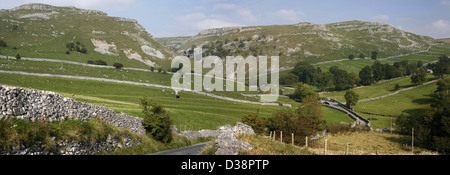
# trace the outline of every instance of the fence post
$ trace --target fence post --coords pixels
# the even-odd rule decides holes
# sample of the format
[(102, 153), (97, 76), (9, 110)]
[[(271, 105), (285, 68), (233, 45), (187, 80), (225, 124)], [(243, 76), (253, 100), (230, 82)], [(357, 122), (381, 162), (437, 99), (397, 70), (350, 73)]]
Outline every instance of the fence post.
[(348, 155), (348, 144), (346, 144), (345, 155)]
[(412, 128), (412, 152), (414, 155), (414, 128)]
[(292, 144), (294, 147), (294, 134), (292, 133), (291, 132)]
[(275, 136), (277, 132), (273, 131), (273, 136), (272, 140), (275, 140)]
[(282, 131), (280, 131), (280, 142), (282, 143), (283, 142)]
[(268, 138), (272, 139), (272, 131), (270, 131), (270, 137)]
[(327, 139), (325, 139), (324, 142), (324, 155), (327, 155)]
[(307, 149), (308, 145), (308, 137), (306, 135), (305, 142), (305, 146)]

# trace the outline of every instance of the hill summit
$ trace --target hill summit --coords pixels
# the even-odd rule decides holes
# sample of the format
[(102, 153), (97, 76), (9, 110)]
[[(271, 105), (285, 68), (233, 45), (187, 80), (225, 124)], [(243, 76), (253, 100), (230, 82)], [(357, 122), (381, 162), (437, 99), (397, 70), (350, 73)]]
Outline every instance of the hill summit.
[[(0, 10), (0, 39), (6, 42), (11, 47), (0, 50), (1, 54), (14, 56), (17, 52), (26, 57), (61, 59), (87, 63), (88, 60), (96, 60), (101, 59), (111, 64), (114, 62), (122, 62), (124, 66), (144, 68), (155, 67), (167, 67), (176, 53), (154, 41), (151, 35), (134, 19), (116, 17), (112, 17), (101, 11), (81, 9), (73, 7), (59, 7), (43, 4), (38, 4), (27, 4), (7, 10)], [(84, 53), (72, 52), (71, 47), (86, 48)], [(70, 48), (68, 43), (72, 43)]]

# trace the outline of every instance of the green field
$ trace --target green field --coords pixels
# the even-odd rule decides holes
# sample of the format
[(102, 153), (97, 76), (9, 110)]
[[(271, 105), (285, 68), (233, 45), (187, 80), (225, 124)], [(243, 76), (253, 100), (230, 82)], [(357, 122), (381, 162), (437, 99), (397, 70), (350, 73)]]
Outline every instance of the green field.
[[(399, 79), (395, 80), (391, 80), (383, 82), (382, 81), (378, 84), (353, 89), (359, 96), (359, 100), (377, 97), (396, 92), (395, 87), (396, 83), (397, 84), (401, 87), (399, 88), (402, 89), (414, 86), (415, 85), (411, 83), (411, 78), (410, 77), (406, 77)], [(320, 95), (324, 97), (329, 97), (337, 100), (342, 102), (346, 102), (344, 96), (346, 91), (339, 91), (337, 92), (324, 93)], [(435, 79), (435, 77), (431, 75), (427, 75), (427, 81), (430, 81)]]
[(352, 72), (359, 73), (360, 70), (351, 68), (340, 64), (334, 63), (323, 63), (325, 64), (320, 64), (313, 66), (315, 67), (317, 67), (315, 68), (320, 67), (323, 72), (329, 72), (329, 69), (334, 66), (336, 66), (341, 69), (344, 70), (346, 70), (348, 72)]
[(321, 109), (322, 112), (327, 123), (335, 123), (339, 124), (341, 122), (353, 122), (354, 120), (352, 119), (347, 115), (346, 114), (336, 110), (326, 107), (322, 106)]
[(104, 105), (118, 112), (124, 112), (133, 116), (142, 117), (139, 105), (139, 99), (144, 96), (148, 96), (152, 99), (160, 103), (171, 112), (171, 116), (176, 126), (184, 128), (196, 130), (203, 129), (214, 129), (225, 124), (233, 124), (241, 119), (242, 116), (248, 113), (259, 111), (261, 117), (269, 116), (273, 112), (284, 107), (274, 106), (264, 106), (233, 102), (227, 101), (187, 92), (181, 92), (181, 99), (176, 99), (171, 90), (140, 86), (96, 81), (41, 77), (16, 75), (4, 74), (0, 74), (0, 84), (5, 85), (44, 90), (49, 90), (70, 97), (75, 93), (75, 99), (97, 105)]
[(364, 112), (381, 115), (394, 116), (407, 115), (407, 116), (419, 114), (422, 109), (429, 107), (432, 99), (431, 95), (433, 94), (437, 87), (436, 82), (431, 84), (425, 85), (417, 88), (399, 93), (399, 94), (376, 100), (372, 101), (363, 102), (359, 103), (354, 107), (356, 112)]
[(349, 60), (341, 61), (340, 63), (347, 65), (352, 66), (356, 68), (362, 69), (363, 68), (366, 66), (372, 66), (373, 64), (373, 62), (365, 59), (360, 59), (356, 60)]

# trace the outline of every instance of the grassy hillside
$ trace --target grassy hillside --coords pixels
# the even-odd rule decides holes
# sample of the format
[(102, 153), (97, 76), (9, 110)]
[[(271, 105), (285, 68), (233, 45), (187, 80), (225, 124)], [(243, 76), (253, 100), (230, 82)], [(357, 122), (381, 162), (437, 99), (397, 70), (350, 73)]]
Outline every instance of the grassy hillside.
[(399, 135), (395, 134), (372, 132), (350, 132), (348, 133), (330, 134), (323, 138), (309, 143), (309, 147), (305, 149), (304, 145), (299, 145), (293, 146), (290, 144), (281, 143), (279, 141), (273, 141), (260, 135), (252, 136), (241, 136), (238, 138), (255, 146), (255, 148), (249, 151), (240, 153), (244, 155), (324, 155), (324, 140), (327, 139), (327, 155), (345, 155), (346, 146), (348, 143), (348, 155), (376, 155), (378, 150), (378, 154), (383, 155), (437, 155), (437, 153), (425, 149), (414, 147), (414, 153), (411, 152), (411, 145), (410, 147), (411, 140), (410, 136)]
[[(378, 58), (404, 54), (424, 50), (432, 43), (436, 42), (434, 39), (403, 31), (386, 24), (372, 22), (354, 21), (348, 21), (346, 22), (334, 23), (324, 25), (304, 22), (291, 25), (258, 26), (246, 27), (233, 27), (217, 29), (209, 29), (201, 32), (190, 40), (180, 46), (178, 52), (189, 55), (189, 51), (193, 46), (198, 47), (203, 47), (203, 51), (209, 54), (221, 56), (226, 54), (247, 56), (250, 55), (257, 55), (280, 56), (280, 67), (291, 67), (301, 60), (313, 63), (330, 60), (346, 58), (353, 53), (357, 58), (361, 53), (370, 58), (371, 51), (375, 51), (379, 52)], [(181, 38), (165, 38), (163, 44), (169, 43), (173, 46), (177, 42), (169, 42), (172, 40), (176, 41)]]
[(176, 99), (172, 90), (141, 86), (114, 83), (85, 80), (76, 80), (60, 78), (52, 78), (4, 74), (0, 74), (0, 84), (5, 85), (44, 90), (48, 90), (71, 97), (73, 94), (75, 99), (97, 105), (103, 105), (118, 112), (123, 112), (136, 117), (142, 117), (141, 110), (139, 107), (139, 102), (140, 98), (147, 96), (161, 104), (171, 112), (171, 116), (176, 127), (196, 130), (205, 129), (217, 129), (217, 127), (227, 124), (233, 124), (238, 121), (240, 121), (242, 116), (248, 113), (259, 111), (260, 116), (269, 116), (274, 111), (284, 108), (279, 106), (268, 106), (256, 105), (232, 102), (187, 92), (181, 92), (181, 99)]
[[(116, 17), (111, 17), (104, 13), (99, 11), (79, 9), (72, 7), (58, 7), (41, 4), (27, 4), (13, 9), (0, 11), (0, 39), (7, 43), (8, 47), (0, 49), (2, 55), (14, 56), (18, 53), (23, 57), (48, 58), (74, 61), (85, 63), (89, 60), (95, 60), (102, 59), (111, 65), (115, 62), (121, 62), (126, 67), (150, 68), (148, 66), (163, 67), (168, 68), (171, 59), (176, 53), (154, 41), (152, 37), (136, 20)], [(81, 53), (74, 50), (70, 51), (66, 46), (69, 42), (80, 48), (86, 48), (87, 52), (86, 54)], [(65, 53), (69, 50), (69, 54)]]

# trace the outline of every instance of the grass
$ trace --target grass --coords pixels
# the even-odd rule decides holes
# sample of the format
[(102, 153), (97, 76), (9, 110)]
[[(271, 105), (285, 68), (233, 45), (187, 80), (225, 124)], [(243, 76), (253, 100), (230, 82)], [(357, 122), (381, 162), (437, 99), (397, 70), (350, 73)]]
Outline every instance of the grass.
[(360, 113), (358, 114), (365, 118), (369, 120), (371, 124), (371, 127), (375, 129), (380, 128), (391, 128), (391, 123), (393, 128), (395, 125), (396, 117), (392, 117), (386, 116), (377, 115)]
[(7, 150), (15, 146), (23, 145), (27, 147), (39, 143), (46, 145), (46, 149), (50, 151), (51, 148), (55, 146), (56, 142), (60, 140), (68, 140), (77, 141), (83, 143), (93, 143), (98, 140), (102, 139), (106, 139), (108, 135), (117, 136), (119, 140), (126, 137), (134, 139), (142, 139), (142, 136), (134, 134), (127, 130), (121, 129), (111, 125), (108, 125), (97, 119), (90, 120), (86, 122), (83, 122), (79, 120), (71, 120), (48, 123), (43, 121), (30, 122), (30, 121), (14, 119), (10, 119), (6, 120), (0, 120), (0, 129), (2, 134), (0, 134), (0, 145), (2, 145), (2, 149)]
[(106, 139), (110, 135), (119, 139), (119, 141), (124, 138), (138, 139), (142, 141), (140, 145), (128, 148), (117, 149), (111, 153), (103, 152), (98, 153), (96, 154), (119, 155), (136, 155), (149, 154), (162, 151), (184, 147), (204, 142), (214, 140), (211, 138), (201, 138), (193, 140), (179, 135), (174, 135), (172, 141), (166, 144), (160, 142), (153, 139), (148, 135), (140, 135), (132, 133), (130, 131), (106, 124), (99, 120), (95, 119), (84, 122), (77, 120), (68, 120), (49, 123), (41, 121), (31, 122), (23, 120), (10, 119), (6, 120), (0, 120), (0, 150), (7, 150), (15, 146), (23, 145), (28, 147), (37, 143), (42, 143), (47, 151), (57, 151), (52, 149), (56, 147), (56, 141), (63, 140), (75, 141), (83, 143), (93, 143), (101, 139)]
[(254, 149), (244, 152), (239, 153), (242, 155), (313, 155), (315, 154), (309, 151), (309, 150), (302, 147), (294, 146), (290, 144), (285, 144), (278, 141), (269, 140), (269, 139), (263, 136), (257, 135), (240, 135), (242, 136), (238, 136), (238, 139), (251, 144), (254, 145)]
[[(359, 100), (377, 97), (392, 93), (396, 91), (395, 89), (395, 85), (399, 83), (400, 89), (402, 89), (414, 86), (415, 85), (411, 83), (411, 78), (409, 77), (405, 77), (400, 79), (387, 81), (372, 85), (353, 89), (354, 92), (359, 95)], [(346, 102), (344, 96), (346, 91), (338, 91), (336, 92), (324, 93), (320, 96), (329, 97), (335, 99), (342, 102)], [(431, 75), (427, 75), (427, 80), (425, 81), (430, 81), (435, 79), (435, 77)]]
[(362, 112), (381, 115), (392, 116), (396, 116), (405, 115), (409, 116), (418, 114), (423, 109), (429, 106), (432, 98), (431, 95), (433, 94), (437, 87), (436, 83), (426, 85), (407, 91), (401, 92), (398, 94), (377, 100), (358, 103), (354, 108), (356, 112)]
[(352, 119), (347, 115), (344, 113), (327, 107), (321, 106), (321, 110), (323, 115), (324, 115), (324, 119), (328, 122), (326, 123), (335, 123), (339, 124), (341, 122), (353, 122), (353, 119)]
[(356, 68), (362, 69), (366, 66), (372, 66), (373, 64), (373, 62), (363, 59), (359, 59), (357, 60), (349, 60), (341, 61), (340, 63), (347, 65), (352, 66)]
[(332, 66), (336, 66), (343, 70), (344, 70), (350, 73), (351, 72), (359, 73), (360, 70), (355, 69), (348, 67), (345, 66), (340, 64), (334, 63), (325, 63), (323, 64), (319, 64), (314, 66), (315, 68), (320, 67), (323, 72), (329, 72), (329, 70)]
[(138, 105), (140, 98), (147, 96), (161, 104), (171, 112), (171, 117), (177, 127), (185, 126), (185, 127), (193, 130), (208, 129), (217, 129), (217, 127), (227, 124), (234, 125), (244, 115), (251, 112), (259, 111), (260, 116), (269, 116), (273, 112), (284, 107), (278, 106), (265, 106), (232, 102), (187, 92), (181, 92), (181, 99), (176, 99), (172, 91), (167, 89), (163, 90), (158, 88), (114, 83), (83, 80), (74, 80), (70, 79), (28, 76), (4, 74), (0, 74), (0, 84), (4, 85), (24, 87), (25, 88), (32, 88), (40, 90), (50, 90), (57, 93), (63, 94), (70, 98), (72, 94), (75, 94), (74, 98), (80, 101), (87, 102), (96, 105), (103, 105), (118, 112), (123, 112), (136, 117), (142, 117), (141, 110)]
[[(345, 153), (346, 146), (348, 143), (348, 155), (376, 155), (378, 150), (378, 154), (383, 155), (413, 155), (410, 145), (411, 141), (411, 136), (374, 132), (347, 132), (343, 133), (334, 135), (328, 135), (323, 139), (318, 140), (314, 147), (309, 149), (308, 150), (316, 154), (324, 154), (324, 140), (327, 139), (327, 155), (344, 155)], [(436, 155), (437, 153), (425, 149), (414, 147), (414, 154), (425, 155)], [(409, 144), (409, 146), (405, 146), (405, 144)]]

